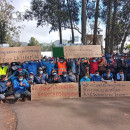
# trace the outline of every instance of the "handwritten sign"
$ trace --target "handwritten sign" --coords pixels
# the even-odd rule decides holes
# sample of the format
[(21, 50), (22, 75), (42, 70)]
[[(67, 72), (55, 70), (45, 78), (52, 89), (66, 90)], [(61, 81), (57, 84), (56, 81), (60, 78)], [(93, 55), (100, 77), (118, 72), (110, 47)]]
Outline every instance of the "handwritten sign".
[(32, 86), (31, 87), (31, 100), (37, 100), (52, 99), (67, 98), (78, 98), (79, 96), (79, 94), (78, 83), (61, 83), (57, 84), (50, 84), (46, 85), (42, 84), (38, 85), (39, 84)]
[(109, 82), (105, 83), (101, 82), (94, 82), (96, 83), (90, 82), (82, 82), (81, 89), (81, 97), (129, 97), (130, 95), (130, 82), (128, 81), (129, 82), (125, 81), (126, 82), (122, 81), (119, 81), (115, 83), (113, 82)]
[(15, 62), (24, 61), (39, 60), (41, 57), (41, 47), (39, 46), (29, 46), (25, 47), (14, 47), (4, 48), (0, 48), (0, 63), (4, 63)]
[(82, 45), (80, 46), (65, 46), (64, 49), (64, 54), (65, 58), (80, 58), (89, 57), (87, 58), (94, 57), (101, 57), (101, 53), (102, 55), (101, 50), (101, 46), (99, 45)]

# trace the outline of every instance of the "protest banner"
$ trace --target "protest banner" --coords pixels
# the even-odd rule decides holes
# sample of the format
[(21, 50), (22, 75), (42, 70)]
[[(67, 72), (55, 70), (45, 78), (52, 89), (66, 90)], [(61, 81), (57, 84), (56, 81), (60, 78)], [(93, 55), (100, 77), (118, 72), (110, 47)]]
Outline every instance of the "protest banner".
[(78, 98), (79, 96), (79, 94), (78, 83), (60, 83), (56, 84), (46, 84), (48, 85), (42, 84), (38, 85), (38, 84), (31, 86), (31, 99), (32, 101), (35, 100), (53, 99), (66, 98)]
[(4, 48), (0, 48), (0, 63), (8, 63), (13, 62), (26, 61), (37, 60), (41, 59), (41, 47), (39, 46), (28, 46), (24, 47), (14, 47)]
[(99, 45), (82, 45), (80, 46), (65, 46), (64, 49), (64, 54), (65, 58), (81, 58), (88, 57), (86, 58), (95, 57), (102, 57), (101, 48), (101, 46)]
[(108, 83), (100, 82), (82, 82), (81, 89), (81, 97), (129, 97), (130, 95), (130, 82), (128, 81), (119, 81), (117, 82), (106, 82)]

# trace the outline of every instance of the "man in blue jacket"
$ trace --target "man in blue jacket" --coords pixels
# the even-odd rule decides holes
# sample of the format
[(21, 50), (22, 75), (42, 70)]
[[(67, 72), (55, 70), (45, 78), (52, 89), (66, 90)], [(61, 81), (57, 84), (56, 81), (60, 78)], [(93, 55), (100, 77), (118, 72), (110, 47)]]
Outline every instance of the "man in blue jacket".
[(23, 69), (28, 69), (26, 70), (30, 73), (31, 72), (33, 72), (34, 75), (38, 74), (37, 73), (38, 67), (42, 67), (42, 63), (38, 61), (39, 62), (32, 61), (28, 61), (30, 62), (26, 62), (22, 64)]
[(53, 60), (52, 57), (49, 61), (45, 61), (43, 58), (42, 63), (42, 65), (46, 67), (48, 75), (51, 75), (52, 70), (52, 68), (53, 70), (55, 65)]
[(14, 94), (15, 99), (19, 100), (20, 96), (23, 100), (27, 98), (25, 97), (30, 98), (31, 97), (31, 93), (26, 89), (29, 88), (29, 85), (26, 79), (25, 80), (22, 73), (20, 73), (17, 79), (14, 80), (13, 85), (15, 93)]
[(13, 95), (13, 92), (10, 88), (11, 84), (12, 83), (7, 81), (7, 77), (4, 75), (1, 76), (0, 87), (0, 100), (2, 104), (4, 99), (5, 101), (5, 98), (11, 95)]
[(40, 66), (38, 69), (38, 74), (34, 76), (34, 82), (37, 84), (47, 84), (48, 79), (48, 75), (43, 73), (43, 70)]
[(103, 81), (103, 78), (99, 75), (99, 71), (97, 70), (96, 69), (95, 73), (96, 74), (91, 77), (91, 81)]

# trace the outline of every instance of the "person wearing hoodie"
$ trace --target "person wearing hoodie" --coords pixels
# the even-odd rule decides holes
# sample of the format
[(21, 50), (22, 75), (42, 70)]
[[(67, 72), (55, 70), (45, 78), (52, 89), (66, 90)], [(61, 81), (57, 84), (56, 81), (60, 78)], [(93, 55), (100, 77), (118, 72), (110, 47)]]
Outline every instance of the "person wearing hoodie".
[(89, 76), (87, 72), (84, 77), (80, 80), (80, 85), (81, 87), (81, 83), (84, 82), (90, 82), (91, 81), (89, 77), (87, 76)]
[(43, 70), (40, 66), (38, 69), (38, 74), (34, 76), (34, 82), (37, 84), (47, 84), (48, 79), (48, 75), (44, 73), (43, 74)]
[(6, 75), (2, 75), (1, 77), (0, 84), (0, 100), (2, 104), (4, 99), (5, 101), (6, 97), (7, 97), (14, 94), (13, 93), (13, 92), (10, 87), (11, 87), (11, 82), (7, 80), (7, 79)]
[(31, 72), (33, 72), (34, 75), (36, 75), (38, 71), (38, 67), (42, 67), (42, 64), (39, 60), (38, 62), (32, 61), (27, 62), (26, 60), (26, 62), (22, 64), (22, 68), (24, 69), (28, 69), (26, 70), (30, 73)]
[(59, 75), (56, 73), (55, 69), (52, 69), (51, 73), (52, 74), (48, 76), (48, 83), (61, 83), (61, 79)]
[(27, 98), (31, 98), (31, 93), (27, 90), (29, 87), (29, 85), (26, 79), (24, 79), (23, 75), (21, 72), (18, 76), (18, 78), (14, 80), (13, 85), (15, 93), (14, 94), (15, 99), (18, 100), (21, 98), (24, 100)]
[(52, 57), (48, 62), (43, 59), (42, 62), (42, 64), (47, 70), (48, 75), (51, 75), (52, 68), (53, 70), (55, 65), (54, 63), (54, 59)]
[(69, 82), (69, 74), (68, 76), (67, 71), (65, 71), (62, 73), (61, 80), (64, 84), (64, 82)]

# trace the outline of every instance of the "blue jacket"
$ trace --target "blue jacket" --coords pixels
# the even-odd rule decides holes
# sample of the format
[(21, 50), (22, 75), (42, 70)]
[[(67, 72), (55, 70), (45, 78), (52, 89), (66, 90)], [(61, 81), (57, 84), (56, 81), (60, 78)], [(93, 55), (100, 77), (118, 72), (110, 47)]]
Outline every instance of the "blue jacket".
[(64, 82), (69, 82), (69, 76), (68, 74), (65, 78), (62, 74), (61, 79), (61, 81)]
[(46, 67), (48, 75), (52, 75), (51, 74), (52, 69), (54, 69), (55, 64), (51, 64), (50, 62), (45, 62), (43, 59), (42, 61), (42, 65)]
[(98, 77), (94, 75), (91, 77), (91, 81), (102, 81), (102, 77), (99, 75)]
[(7, 90), (7, 86), (5, 85), (7, 85), (7, 81), (0, 81), (0, 94), (2, 94)]
[(32, 72), (33, 72), (34, 75), (36, 75), (38, 70), (38, 67), (42, 67), (42, 63), (40, 62), (31, 62), (33, 63), (30, 62), (26, 64), (27, 63), (24, 63), (22, 65), (23, 69), (27, 69), (29, 73)]
[(80, 81), (80, 85), (81, 87), (81, 82), (88, 82), (92, 81), (88, 78), (86, 79), (83, 77)]
[(41, 80), (38, 74), (36, 76), (35, 74), (34, 81), (36, 84), (43, 84), (47, 82), (48, 78), (49, 77), (45, 74), (42, 75)]
[(22, 84), (25, 84), (25, 87), (20, 85), (21, 81), (20, 82), (17, 78), (15, 81), (14, 79), (13, 85), (15, 92), (17, 92), (21, 93), (27, 90), (25, 89), (30, 87), (29, 86), (29, 85), (26, 79), (23, 79)]

